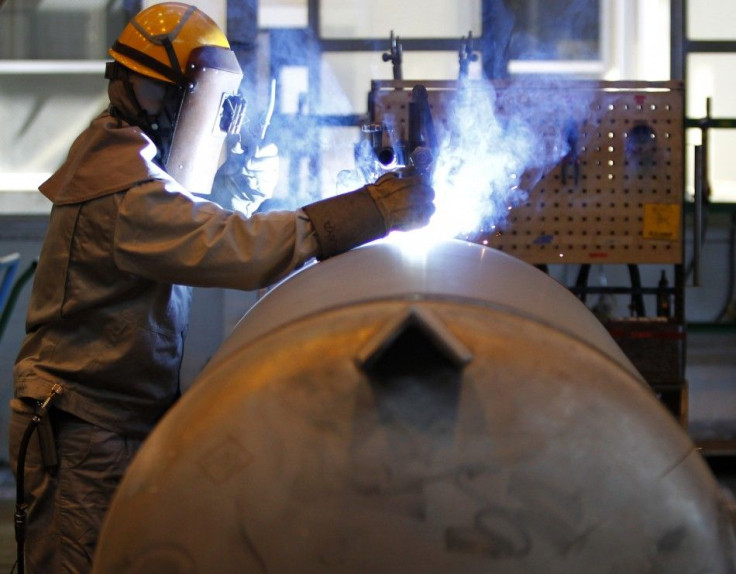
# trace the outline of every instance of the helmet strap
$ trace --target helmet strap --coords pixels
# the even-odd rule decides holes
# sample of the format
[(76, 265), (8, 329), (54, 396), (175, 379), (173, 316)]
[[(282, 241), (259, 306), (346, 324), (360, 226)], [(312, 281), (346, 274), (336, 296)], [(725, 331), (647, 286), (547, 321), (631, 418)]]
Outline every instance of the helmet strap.
[(162, 43), (172, 64), (170, 67), (142, 52), (118, 41), (114, 42), (112, 49), (121, 54), (150, 69), (178, 85), (186, 85), (187, 81), (182, 72), (171, 42), (168, 38), (163, 38)]

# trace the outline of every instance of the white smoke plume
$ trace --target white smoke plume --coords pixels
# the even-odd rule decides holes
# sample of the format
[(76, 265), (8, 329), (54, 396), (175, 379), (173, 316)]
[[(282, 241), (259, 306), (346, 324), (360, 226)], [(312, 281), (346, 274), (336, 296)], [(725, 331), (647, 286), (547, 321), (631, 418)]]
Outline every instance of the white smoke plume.
[(460, 86), (453, 101), (444, 111), (442, 121), (446, 128), (440, 137), (433, 178), (437, 211), (430, 224), (434, 231), (447, 237), (491, 231), (497, 227), (503, 227), (510, 209), (526, 200), (528, 193), (544, 174), (575, 150), (576, 131), (569, 126), (580, 126), (589, 113), (586, 93), (564, 88), (566, 82), (536, 79), (503, 83), (500, 87), (485, 81)]

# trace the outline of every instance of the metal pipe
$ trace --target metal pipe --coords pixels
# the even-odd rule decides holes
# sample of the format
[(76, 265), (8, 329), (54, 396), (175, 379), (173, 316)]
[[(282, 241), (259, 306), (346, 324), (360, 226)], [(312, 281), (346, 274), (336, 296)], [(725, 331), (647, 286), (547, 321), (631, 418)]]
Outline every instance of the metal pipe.
[(310, 266), (273, 289), (248, 312), (196, 382), (147, 439), (118, 489), (102, 532), (94, 562), (94, 573), (183, 572), (421, 572), (429, 574), (488, 572), (570, 574), (597, 572), (603, 563), (610, 571), (685, 573), (708, 564), (712, 572), (729, 572), (735, 541), (717, 483), (683, 429), (658, 400), (597, 319), (573, 294), (543, 272), (499, 251), (455, 240), (416, 250), (384, 240)]

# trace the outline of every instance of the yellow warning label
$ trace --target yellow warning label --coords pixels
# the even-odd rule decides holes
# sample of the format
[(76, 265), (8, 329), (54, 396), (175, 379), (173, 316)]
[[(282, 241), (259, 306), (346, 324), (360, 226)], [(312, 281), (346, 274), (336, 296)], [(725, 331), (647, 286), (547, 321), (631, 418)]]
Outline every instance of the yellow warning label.
[(643, 239), (674, 240), (678, 240), (680, 236), (680, 231), (681, 205), (677, 204), (644, 204)]

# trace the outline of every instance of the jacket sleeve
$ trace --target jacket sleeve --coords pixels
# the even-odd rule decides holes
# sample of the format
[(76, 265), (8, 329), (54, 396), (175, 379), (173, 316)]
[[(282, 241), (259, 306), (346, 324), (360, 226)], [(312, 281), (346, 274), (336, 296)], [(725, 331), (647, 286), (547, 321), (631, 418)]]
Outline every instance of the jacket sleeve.
[(130, 189), (121, 196), (114, 237), (115, 260), (120, 269), (160, 282), (206, 287), (218, 287), (250, 290), (267, 286), (281, 279), (318, 254), (318, 246), (312, 224), (302, 210), (258, 214), (248, 218), (239, 213), (226, 210), (207, 200), (196, 198), (171, 182), (153, 181)]

